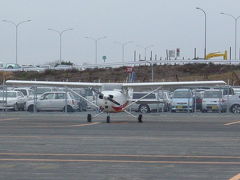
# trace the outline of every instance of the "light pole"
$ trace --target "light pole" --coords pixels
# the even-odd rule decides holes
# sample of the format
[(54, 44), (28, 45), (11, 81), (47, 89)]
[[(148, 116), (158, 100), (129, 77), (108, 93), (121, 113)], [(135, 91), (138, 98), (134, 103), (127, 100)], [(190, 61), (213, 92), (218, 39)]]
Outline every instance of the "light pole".
[(148, 49), (152, 47), (154, 47), (154, 45), (150, 45), (145, 47), (140, 45), (136, 45), (139, 47), (144, 48), (145, 60), (146, 62), (147, 50)]
[(15, 26), (16, 31), (15, 34), (16, 32), (15, 39), (15, 43), (16, 41), (15, 47), (16, 45), (15, 52), (16, 60), (16, 64), (18, 64), (18, 29), (19, 25), (23, 24), (24, 23), (29, 22), (32, 20), (28, 20), (22, 21), (18, 23), (12, 22), (14, 21), (7, 20), (3, 20), (3, 22), (9, 23)]
[(53, 29), (49, 28), (48, 30), (56, 32), (59, 36), (59, 44), (60, 42), (59, 47), (59, 60), (61, 63), (62, 59), (62, 36), (64, 32), (68, 31), (73, 30), (73, 28), (65, 29), (61, 31), (60, 31)]
[(94, 41), (95, 43), (95, 64), (97, 64), (98, 54), (98, 41), (104, 39), (108, 38), (105, 36), (102, 37), (97, 38), (89, 37), (84, 37), (86, 38)]
[(125, 42), (121, 43), (123, 42), (116, 41), (115, 43), (120, 44), (122, 47), (122, 62), (124, 62), (125, 56), (125, 46), (128, 44), (133, 43), (133, 41), (129, 41)]
[(154, 79), (154, 74), (153, 65), (153, 61), (149, 61), (145, 60), (145, 62), (149, 63), (151, 67), (151, 80), (153, 83)]
[(240, 16), (236, 17), (233, 16), (233, 15), (221, 12), (220, 14), (232, 17), (235, 21), (235, 61), (237, 58), (237, 22), (240, 17)]
[(204, 55), (204, 59), (206, 59), (207, 45), (207, 26), (206, 28), (207, 24), (207, 17), (206, 13), (202, 8), (196, 7), (196, 9), (202, 11), (204, 13), (205, 19), (205, 42)]

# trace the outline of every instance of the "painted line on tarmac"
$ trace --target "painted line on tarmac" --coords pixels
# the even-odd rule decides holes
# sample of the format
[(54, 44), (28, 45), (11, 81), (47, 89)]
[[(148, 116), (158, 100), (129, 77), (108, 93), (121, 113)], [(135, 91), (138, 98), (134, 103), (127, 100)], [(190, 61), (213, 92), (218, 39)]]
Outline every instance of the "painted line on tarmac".
[(155, 155), (141, 154), (137, 155), (129, 154), (83, 154), (75, 154), (53, 153), (0, 153), (0, 155), (19, 156), (66, 156), (70, 157), (72, 156), (76, 156), (101, 157), (130, 157), (149, 158), (190, 158), (207, 159), (240, 159), (240, 156), (203, 156), (185, 155)]
[[(94, 123), (81, 124), (69, 125), (64, 125), (66, 126), (62, 125), (57, 125), (53, 126), (49, 125), (51, 126), (47, 125), (40, 125), (30, 126), (32, 125), (28, 126), (30, 125), (26, 126), (25, 125), (21, 126), (10, 126), (13, 128), (59, 128), (74, 127), (79, 127), (90, 126), (100, 124), (100, 122), (96, 122)], [(1, 127), (6, 127), (4, 126), (0, 126)]]
[(240, 174), (237, 174), (237, 175), (229, 179), (230, 180), (240, 180)]
[(236, 122), (232, 122), (224, 124), (226, 126), (228, 126), (236, 124), (240, 124), (240, 121), (234, 121)]
[(71, 127), (77, 127), (90, 126), (100, 124), (100, 122), (95, 122), (93, 123), (82, 124), (74, 125), (69, 126)]
[(5, 119), (0, 119), (0, 121), (7, 121), (14, 120), (18, 120), (20, 118), (7, 118)]
[(0, 161), (4, 161), (11, 162), (9, 161), (15, 162), (19, 161), (24, 162), (73, 162), (71, 163), (85, 162), (104, 163), (134, 163), (153, 164), (184, 164), (201, 165), (240, 165), (240, 162), (226, 162), (208, 161), (204, 162), (198, 161), (150, 161), (132, 160), (101, 160), (93, 159), (89, 160), (83, 159), (79, 159), (75, 160), (71, 159), (15, 159), (7, 158), (5, 159), (0, 159)]

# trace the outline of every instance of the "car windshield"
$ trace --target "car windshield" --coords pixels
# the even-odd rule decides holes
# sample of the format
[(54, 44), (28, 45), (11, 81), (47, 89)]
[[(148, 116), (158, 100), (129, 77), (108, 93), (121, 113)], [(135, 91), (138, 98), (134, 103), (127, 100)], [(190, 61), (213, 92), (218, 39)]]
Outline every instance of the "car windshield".
[(24, 96), (27, 96), (27, 91), (24, 89), (18, 89), (15, 91), (19, 91), (22, 92)]
[(215, 88), (213, 89), (220, 90), (223, 92), (223, 95), (234, 95), (234, 90), (232, 88), (228, 87), (224, 87), (222, 88)]
[(6, 92), (2, 93), (4, 92), (0, 92), (0, 97), (4, 97), (2, 96), (7, 97), (16, 97), (16, 93), (14, 92), (7, 92), (7, 95)]
[(189, 91), (175, 91), (173, 95), (173, 98), (191, 98), (192, 96), (191, 92)]
[(204, 98), (222, 98), (222, 92), (220, 91), (205, 91), (204, 94)]

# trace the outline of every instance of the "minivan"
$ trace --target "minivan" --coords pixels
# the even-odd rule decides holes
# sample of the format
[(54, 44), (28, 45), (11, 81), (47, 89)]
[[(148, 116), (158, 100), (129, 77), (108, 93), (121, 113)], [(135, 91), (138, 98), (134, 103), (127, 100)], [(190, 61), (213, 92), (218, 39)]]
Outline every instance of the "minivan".
[(193, 112), (195, 108), (195, 103), (192, 90), (190, 89), (176, 89), (173, 93), (173, 94), (171, 98), (170, 108), (171, 112), (182, 111), (186, 111)]
[[(170, 98), (169, 93), (168, 91), (158, 91), (160, 92), (151, 93), (148, 95), (146, 95), (150, 92), (133, 92), (130, 96), (130, 101), (133, 102), (137, 102), (130, 107), (131, 111), (141, 112), (142, 113), (146, 113), (154, 111), (168, 111), (169, 109)], [(142, 98), (143, 96), (144, 98), (140, 100), (138, 99)], [(147, 97), (144, 97), (145, 95)]]

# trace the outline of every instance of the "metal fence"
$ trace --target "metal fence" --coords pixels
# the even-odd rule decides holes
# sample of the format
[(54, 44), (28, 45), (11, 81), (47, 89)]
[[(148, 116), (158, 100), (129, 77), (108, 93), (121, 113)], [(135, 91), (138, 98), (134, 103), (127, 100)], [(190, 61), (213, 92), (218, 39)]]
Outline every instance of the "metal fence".
[[(41, 87), (37, 86), (27, 87), (17, 87), (2, 85), (0, 88), (0, 111), (4, 112), (11, 113), (15, 111), (27, 111), (24, 113), (37, 113), (41, 111), (51, 111), (58, 112), (73, 113), (87, 111), (100, 111), (94, 105), (97, 100), (97, 96), (92, 93), (88, 96), (79, 89), (78, 90), (66, 87)], [(132, 95), (131, 94), (129, 101), (137, 101), (133, 105), (129, 107), (128, 111), (139, 113), (173, 113), (177, 112), (192, 113), (204, 112), (233, 113), (240, 114), (240, 96), (235, 94), (234, 93), (231, 87), (227, 86), (222, 87), (215, 87), (214, 86), (215, 90), (220, 89), (223, 93), (223, 97), (219, 97), (219, 101), (215, 99), (216, 102), (206, 105), (204, 110), (203, 107), (203, 98), (200, 92), (203, 92), (208, 89), (190, 88), (189, 89), (193, 95), (188, 97), (187, 101), (174, 104), (173, 89), (161, 89), (155, 92), (153, 99), (147, 97), (139, 101), (133, 98), (134, 91)], [(45, 92), (45, 94), (41, 96), (39, 92)], [(50, 95), (54, 94), (55, 98)], [(166, 97), (162, 96), (166, 93)], [(49, 95), (49, 99), (45, 96)], [(30, 92), (23, 92), (24, 90)], [(44, 105), (46, 107), (39, 107)]]

